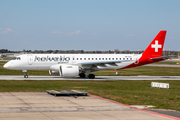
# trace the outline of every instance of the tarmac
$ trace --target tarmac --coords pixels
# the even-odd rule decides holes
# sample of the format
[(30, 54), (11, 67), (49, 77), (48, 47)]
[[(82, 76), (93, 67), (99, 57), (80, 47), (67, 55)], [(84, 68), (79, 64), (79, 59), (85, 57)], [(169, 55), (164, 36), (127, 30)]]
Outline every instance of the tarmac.
[(180, 120), (179, 118), (174, 117), (153, 112), (133, 107), (126, 105), (113, 101), (96, 96), (92, 95), (75, 97), (69, 96), (60, 96), (56, 97), (52, 95), (50, 95), (45, 92), (1, 92), (0, 95), (0, 120), (73, 120), (71, 119), (78, 120), (92, 120), (96, 119), (101, 120)]
[(95, 79), (84, 78), (74, 77), (68, 77), (52, 76), (29, 76), (28, 78), (24, 78), (24, 76), (16, 75), (0, 75), (0, 80), (84, 80), (82, 81), (91, 80), (180, 80), (180, 76), (96, 76)]

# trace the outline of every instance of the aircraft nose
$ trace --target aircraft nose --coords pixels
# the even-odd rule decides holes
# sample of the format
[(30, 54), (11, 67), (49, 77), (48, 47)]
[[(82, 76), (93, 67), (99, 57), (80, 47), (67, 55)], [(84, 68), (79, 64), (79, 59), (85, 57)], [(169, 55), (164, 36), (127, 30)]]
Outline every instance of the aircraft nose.
[(7, 62), (3, 67), (7, 69), (11, 67), (10, 66)]

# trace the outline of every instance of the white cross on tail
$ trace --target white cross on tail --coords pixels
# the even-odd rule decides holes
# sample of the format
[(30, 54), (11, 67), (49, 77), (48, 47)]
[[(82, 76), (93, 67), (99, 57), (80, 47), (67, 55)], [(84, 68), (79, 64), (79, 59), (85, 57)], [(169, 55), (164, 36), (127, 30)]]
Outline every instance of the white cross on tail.
[(153, 43), (151, 46), (151, 48), (155, 48), (155, 52), (158, 52), (158, 48), (163, 48), (161, 47), (163, 46), (158, 44), (158, 40), (156, 40), (154, 45)]

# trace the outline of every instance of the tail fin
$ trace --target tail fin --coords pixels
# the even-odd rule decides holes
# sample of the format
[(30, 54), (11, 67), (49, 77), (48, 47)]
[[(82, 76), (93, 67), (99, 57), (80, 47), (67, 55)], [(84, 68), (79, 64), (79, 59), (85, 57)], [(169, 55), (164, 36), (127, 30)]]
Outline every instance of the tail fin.
[(135, 67), (151, 63), (160, 61), (165, 59), (166, 58), (162, 56), (162, 53), (165, 39), (166, 33), (167, 32), (163, 30), (162, 32), (161, 30), (149, 45), (143, 53), (140, 58), (133, 63), (123, 68), (120, 69), (123, 69), (128, 68)]
[(160, 31), (157, 35), (149, 45), (143, 53), (142, 56), (144, 58), (152, 58), (161, 57), (162, 55), (163, 48), (166, 34), (166, 31), (162, 30), (164, 31)]

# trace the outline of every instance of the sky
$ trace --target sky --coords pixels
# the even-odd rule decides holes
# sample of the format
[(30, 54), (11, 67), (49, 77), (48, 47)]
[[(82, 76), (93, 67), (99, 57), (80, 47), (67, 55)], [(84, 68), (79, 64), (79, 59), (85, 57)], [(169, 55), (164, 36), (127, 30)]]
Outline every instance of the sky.
[(18, 51), (27, 50), (78, 50), (93, 51), (100, 50), (105, 51), (117, 49), (122, 50), (141, 50), (145, 50), (146, 48), (158, 33), (161, 30), (167, 30), (166, 39), (164, 47), (164, 51), (169, 49), (177, 51), (180, 46), (180, 0), (0, 0), (0, 49), (5, 49)]

